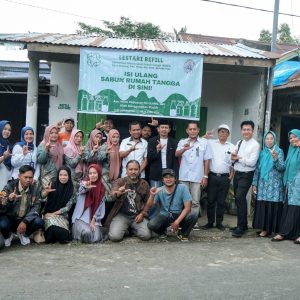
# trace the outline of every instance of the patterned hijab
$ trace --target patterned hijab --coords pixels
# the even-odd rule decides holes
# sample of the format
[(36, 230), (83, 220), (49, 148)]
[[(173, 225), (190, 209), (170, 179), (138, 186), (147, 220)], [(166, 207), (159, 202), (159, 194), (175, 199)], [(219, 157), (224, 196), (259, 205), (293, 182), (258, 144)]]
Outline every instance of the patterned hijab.
[(45, 130), (43, 139), (41, 143), (42, 144), (45, 146), (48, 143), (52, 144), (51, 145), (49, 152), (51, 160), (52, 160), (58, 170), (63, 164), (63, 157), (64, 151), (62, 146), (58, 141), (58, 140), (55, 142), (50, 142), (50, 133), (52, 129), (56, 128), (58, 133), (59, 132), (59, 128), (55, 125), (49, 125)]
[(119, 131), (115, 129), (111, 129), (109, 132), (106, 145), (107, 148), (110, 148), (109, 152), (110, 158), (110, 159), (109, 180), (115, 180), (119, 177), (120, 167), (119, 145), (113, 145), (112, 142), (112, 138), (114, 134), (118, 134), (120, 137)]
[[(2, 120), (1, 122), (0, 120), (0, 156), (3, 156), (3, 154), (7, 149), (8, 146), (9, 148), (9, 150), (12, 151), (12, 147), (8, 139), (7, 139), (3, 137), (3, 133), (4, 127), (8, 124), (10, 124), (10, 122), (6, 120)], [(6, 158), (4, 162), (3, 162), (6, 167), (10, 170), (11, 170), (11, 156), (10, 156)]]
[[(16, 144), (20, 145), (22, 147), (26, 145), (27, 145), (27, 142), (25, 140), (25, 135), (26, 131), (30, 130), (34, 135), (34, 131), (33, 128), (29, 126), (26, 126), (22, 128), (21, 133), (21, 141)], [(28, 143), (28, 149), (31, 151), (35, 150), (34, 149), (34, 145), (33, 141), (29, 143)]]
[[(279, 154), (279, 148), (277, 144), (276, 135), (273, 131), (269, 131), (264, 134), (263, 143), (263, 150), (260, 152), (259, 161), (260, 178), (265, 179), (263, 180), (268, 180), (269, 176), (269, 172), (270, 172), (274, 165), (274, 161), (271, 152), (271, 150), (275, 150), (277, 154), (278, 152)], [(274, 139), (274, 143), (272, 147), (268, 148), (266, 144), (266, 138), (268, 134), (272, 135)]]
[(101, 180), (101, 170), (100, 166), (96, 164), (93, 164), (88, 167), (88, 171), (92, 168), (96, 169), (97, 173), (98, 173), (98, 177), (97, 181), (92, 183), (92, 184), (97, 186), (95, 187), (90, 189), (86, 194), (83, 212), (81, 213), (84, 213), (86, 209), (90, 207), (90, 220), (92, 220), (92, 219), (95, 214), (95, 213), (103, 199), (106, 190)]
[[(80, 148), (80, 146), (76, 145), (75, 142), (75, 135), (80, 132), (84, 135), (83, 131), (82, 131), (78, 129), (73, 129), (69, 140), (66, 146), (65, 148), (64, 146), (64, 154), (68, 157), (72, 159), (78, 156)], [(75, 168), (75, 173), (85, 173), (85, 165), (83, 161), (81, 160), (77, 165)]]
[[(290, 144), (286, 160), (286, 167), (284, 175), (284, 185), (293, 181), (299, 169), (300, 161), (300, 149), (299, 147), (295, 147)], [(290, 131), (288, 135), (294, 134), (299, 140), (300, 138), (300, 130), (298, 129), (294, 129)]]

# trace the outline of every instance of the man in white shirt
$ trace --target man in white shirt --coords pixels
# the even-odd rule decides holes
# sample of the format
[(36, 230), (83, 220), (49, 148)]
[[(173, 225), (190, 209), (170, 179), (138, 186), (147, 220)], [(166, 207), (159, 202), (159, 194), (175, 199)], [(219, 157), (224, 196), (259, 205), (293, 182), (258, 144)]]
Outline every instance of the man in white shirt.
[(185, 184), (189, 189), (192, 196), (192, 212), (196, 213), (198, 217), (200, 210), (200, 205), (201, 187), (205, 188), (208, 183), (208, 179), (209, 161), (212, 157), (209, 145), (207, 140), (203, 138), (199, 138), (199, 128), (198, 123), (194, 121), (190, 121), (187, 126), (186, 131), (188, 135), (188, 138), (180, 140), (177, 147), (175, 155), (177, 157), (181, 157), (181, 161), (179, 171), (179, 178), (180, 182)]
[(207, 215), (208, 223), (201, 228), (206, 229), (214, 228), (213, 227), (216, 219), (216, 227), (220, 230), (226, 230), (222, 223), (224, 214), (225, 202), (228, 193), (230, 182), (233, 177), (233, 167), (232, 169), (231, 164), (230, 154), (234, 151), (235, 147), (232, 143), (228, 142), (227, 140), (230, 134), (230, 129), (228, 125), (223, 124), (218, 127), (218, 139), (213, 139), (208, 141), (210, 148), (212, 152), (212, 158), (209, 164), (208, 186), (207, 209)]
[(121, 177), (126, 177), (126, 166), (128, 161), (133, 160), (137, 160), (140, 165), (140, 174), (141, 178), (145, 178), (145, 173), (144, 169), (146, 168), (147, 164), (147, 148), (148, 144), (147, 141), (141, 138), (141, 124), (138, 122), (133, 122), (129, 124), (129, 129), (130, 137), (122, 140), (119, 151), (122, 162), (122, 172)]
[(235, 151), (231, 154), (231, 158), (234, 163), (234, 170), (235, 172), (233, 184), (234, 188), (235, 200), (237, 207), (237, 227), (233, 230), (232, 236), (236, 237), (240, 237), (244, 234), (248, 227), (247, 224), (247, 201), (246, 197), (249, 189), (252, 183), (254, 173), (259, 155), (260, 150), (260, 146), (258, 142), (253, 138), (254, 129), (254, 125), (253, 121), (245, 121), (241, 123), (241, 131), (243, 139), (237, 142)]

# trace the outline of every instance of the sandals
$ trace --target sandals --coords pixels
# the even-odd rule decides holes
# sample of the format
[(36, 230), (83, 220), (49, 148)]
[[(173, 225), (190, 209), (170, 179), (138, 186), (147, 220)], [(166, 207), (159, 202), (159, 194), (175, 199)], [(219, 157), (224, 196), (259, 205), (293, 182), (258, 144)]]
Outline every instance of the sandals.
[[(272, 242), (280, 242), (284, 240), (284, 237), (279, 235), (276, 236), (271, 239)], [(280, 238), (276, 237), (278, 236), (282, 237)], [(300, 241), (299, 242), (300, 244)]]

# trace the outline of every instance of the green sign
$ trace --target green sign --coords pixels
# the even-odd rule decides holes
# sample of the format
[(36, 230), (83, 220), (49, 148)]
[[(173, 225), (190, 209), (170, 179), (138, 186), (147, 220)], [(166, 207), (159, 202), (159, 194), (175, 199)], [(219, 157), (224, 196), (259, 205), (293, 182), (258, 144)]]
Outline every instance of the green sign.
[(148, 116), (195, 120), (199, 120), (200, 114), (200, 108), (203, 62), (203, 57), (199, 55), (175, 54), (153, 52), (100, 49), (96, 49), (82, 48), (80, 54), (80, 72), (78, 102), (78, 112), (81, 113)]

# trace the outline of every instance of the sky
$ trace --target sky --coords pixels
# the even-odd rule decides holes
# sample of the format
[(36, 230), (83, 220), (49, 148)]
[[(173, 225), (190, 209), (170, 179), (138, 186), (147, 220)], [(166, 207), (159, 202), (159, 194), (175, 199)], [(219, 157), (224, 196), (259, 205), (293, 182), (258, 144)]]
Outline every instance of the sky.
[[(151, 22), (167, 32), (173, 32), (173, 28), (179, 29), (186, 26), (188, 33), (239, 38), (258, 39), (261, 29), (272, 30), (273, 14), (269, 13), (228, 6), (196, 0), (153, 0), (149, 1), (137, 0), (110, 0), (106, 1), (94, 0), (75, 1), (63, 0), (42, 1), (38, 0), (0, 0), (1, 15), (0, 22), (0, 33), (25, 33), (30, 32), (53, 33), (75, 33), (78, 28), (77, 22), (83, 22), (96, 26), (102, 26), (101, 20), (105, 20), (117, 22), (121, 16), (129, 17), (132, 21), (141, 22)], [(231, 3), (270, 10), (274, 9), (274, 0), (218, 0), (222, 2)], [(300, 15), (300, 0), (280, 0), (280, 12)], [(279, 23), (289, 23), (293, 36), (300, 36), (300, 17), (292, 17), (279, 15)], [(44, 7), (49, 10), (41, 9), (34, 6)], [(63, 12), (76, 15), (76, 16), (65, 14)]]

